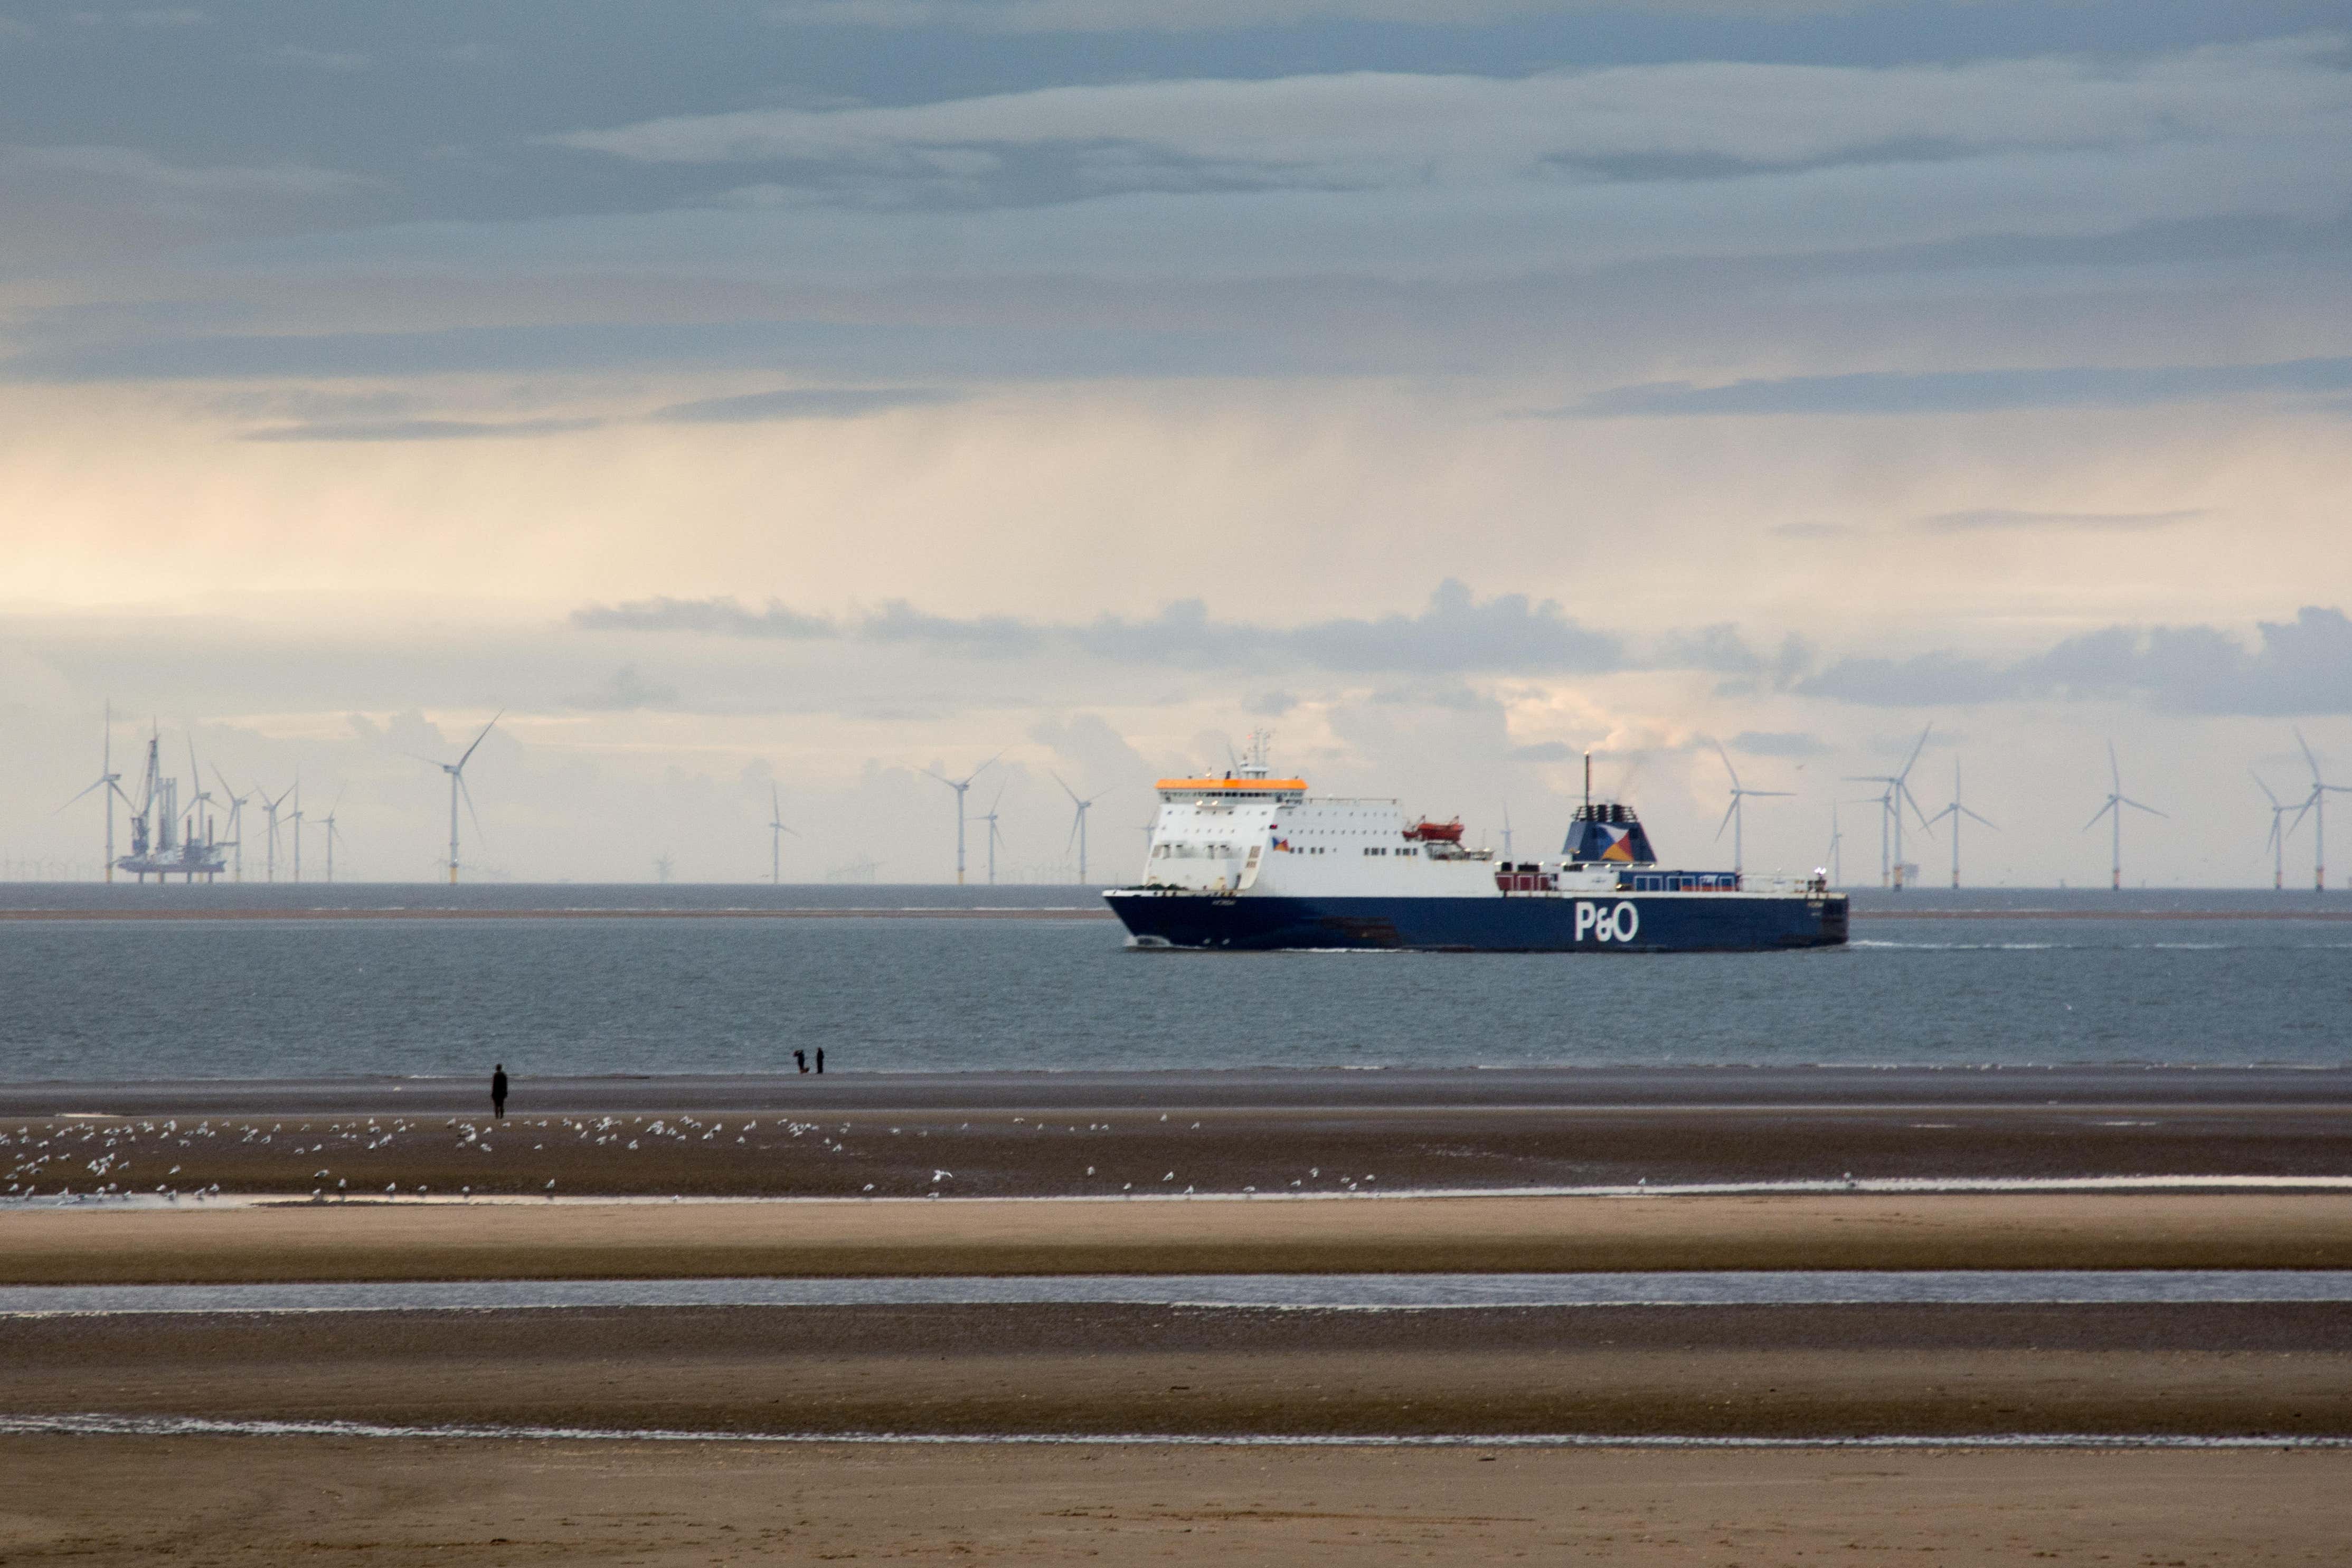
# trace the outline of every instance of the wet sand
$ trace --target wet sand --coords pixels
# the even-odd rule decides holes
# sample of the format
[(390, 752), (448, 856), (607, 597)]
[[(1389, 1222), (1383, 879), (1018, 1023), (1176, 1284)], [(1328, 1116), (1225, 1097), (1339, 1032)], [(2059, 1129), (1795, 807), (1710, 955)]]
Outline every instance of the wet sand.
[(0, 1408), (11, 1415), (72, 1414), (777, 1434), (1591, 1435), (1759, 1437), (2063, 1434), (2352, 1436), (2352, 1305), (2269, 1304), (2106, 1307), (1554, 1308), (1378, 1312), (1087, 1306), (624, 1309), (0, 1319)]
[(2242, 1565), (2332, 1562), (2342, 1553), (2340, 1498), (2352, 1487), (2352, 1455), (2338, 1453), (1710, 1453), (940, 1448), (323, 1441), (298, 1445), (236, 1439), (0, 1438), (0, 1552), (9, 1563), (494, 1564), (603, 1563), (681, 1564), (861, 1558), (1107, 1564), (1211, 1561), (1236, 1564), (1601, 1561), (1626, 1564), (1760, 1564), (1887, 1559), (1964, 1565), (2035, 1562)]
[(251, 1193), (544, 1193), (784, 1196), (1108, 1196), (1133, 1191), (1307, 1193), (1843, 1180), (2058, 1179), (2131, 1175), (2342, 1176), (2352, 1173), (2352, 1072), (2105, 1068), (1981, 1071), (1628, 1068), (1569, 1070), (777, 1076), (715, 1079), (518, 1080), (509, 1121), (493, 1121), (481, 1081), (416, 1080), (0, 1085), (0, 1195), (206, 1188)]
[(2352, 1194), (2099, 1194), (1595, 1198), (1528, 1196), (1222, 1202), (825, 1202), (797, 1204), (300, 1204), (240, 1209), (0, 1209), (0, 1283), (32, 1284), (304, 1280), (1341, 1272), (1469, 1272), (1853, 1268), (2337, 1268), (2352, 1267)]

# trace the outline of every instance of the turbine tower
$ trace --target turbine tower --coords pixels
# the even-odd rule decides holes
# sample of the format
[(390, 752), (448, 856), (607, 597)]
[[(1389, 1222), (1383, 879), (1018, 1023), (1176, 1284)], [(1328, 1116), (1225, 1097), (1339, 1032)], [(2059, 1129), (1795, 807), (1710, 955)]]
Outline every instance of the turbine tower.
[(2274, 861), (2274, 890), (2284, 890), (2284, 842), (2291, 827), (2283, 825), (2282, 819), (2287, 812), (2299, 810), (2297, 805), (2281, 805), (2275, 795), (2259, 774), (2253, 774), (2250, 773), (2269, 801), (2272, 821), (2264, 847), (2273, 848)]
[(294, 805), (290, 816), (292, 826), (292, 880), (298, 884), (301, 881), (301, 858), (302, 831), (305, 814), (301, 806), (299, 771), (292, 791)]
[(1981, 825), (1998, 831), (1997, 826), (1961, 804), (1961, 773), (1959, 761), (1956, 756), (1954, 794), (1951, 803), (1930, 819), (1931, 823), (1949, 816), (1952, 819), (1952, 887), (1957, 890), (1960, 886), (1959, 859), (1960, 819), (1965, 817), (1978, 821)]
[(999, 824), (999, 808), (1005, 787), (1001, 785), (997, 795), (992, 802), (990, 812), (976, 818), (988, 824), (986, 841), (988, 859), (987, 881), (992, 887), (997, 882), (996, 850), (1003, 838)]
[(1824, 856), (1825, 868), (1829, 873), (1832, 888), (1843, 885), (1842, 866), (1842, 830), (1837, 802), (1832, 801), (1832, 832)]
[(1742, 786), (1725, 750), (1718, 741), (1717, 748), (1731, 780), (1730, 801), (1726, 816), (1715, 837), (1718, 842), (1724, 826), (1731, 826), (1735, 835), (1735, 876), (1744, 871), (1744, 799), (1749, 796), (1769, 797), (1786, 797), (1792, 792), (1749, 790)]
[(2328, 793), (2352, 793), (2352, 786), (2338, 786), (2325, 783), (2317, 761), (2297, 727), (2294, 731), (2311, 772), (2313, 782), (2311, 792), (2301, 805), (2297, 818), (2298, 826), (2305, 813), (2312, 814), (2315, 824), (2315, 891), (2325, 891), (2324, 816), (2325, 795)]
[(961, 886), (965, 884), (966, 833), (965, 795), (974, 779), (1003, 755), (1001, 752), (959, 780), (951, 779), (935, 768), (925, 768), (923, 772), (950, 788), (956, 795), (957, 824), (956, 884)]
[[(184, 842), (193, 845), (201, 842), (210, 848), (213, 842), (210, 819), (204, 816), (202, 808), (207, 803), (217, 804), (216, 798), (202, 787), (200, 772), (191, 735), (187, 741), (191, 768), (190, 783), (193, 792), (187, 813), (187, 826), (184, 835)], [(207, 872), (208, 883), (214, 874)]]
[(2122, 807), (2128, 806), (2162, 817), (2166, 814), (2125, 796), (2121, 791), (2119, 769), (2114, 746), (2111, 741), (2108, 744), (2113, 787), (2103, 806), (2084, 826), (2084, 832), (2103, 816), (2111, 816), (2112, 840), (2112, 888), (2120, 891), (2120, 823), (2122, 819)]
[(242, 883), (242, 843), (241, 813), (246, 800), (258, 792), (237, 793), (216, 764), (215, 776), (222, 784), (229, 809), (229, 842), (234, 851), (234, 880)]
[(780, 789), (772, 783), (772, 818), (769, 826), (772, 832), (772, 885), (781, 885), (781, 837), (788, 833), (798, 837), (797, 832), (783, 823), (781, 817)]
[(101, 773), (96, 781), (86, 786), (58, 809), (61, 812), (93, 791), (101, 791), (105, 811), (105, 858), (102, 879), (111, 883), (115, 868), (114, 800), (119, 796), (127, 806), (131, 804), (127, 794), (121, 786), (121, 775), (112, 770), (110, 757), (111, 724), (110, 703), (110, 700), (105, 706)]
[(501, 709), (476, 737), (454, 764), (419, 758), (443, 769), (450, 779), (450, 836), (447, 865), (450, 885), (457, 884), (460, 868), (460, 849), (458, 807), (461, 795), (468, 816), (473, 816), (478, 834), (480, 826), (470, 798), (470, 792), (464, 781), (464, 770), (472, 756), (504, 713)]
[(1923, 826), (1928, 826), (1928, 820), (1907, 787), (1907, 775), (1917, 762), (1933, 725), (1926, 727), (1903, 769), (1894, 775), (1847, 775), (1844, 782), (1870, 782), (1882, 784), (1883, 791), (1877, 799), (1882, 810), (1882, 886), (1901, 887), (1900, 868), (1904, 865), (1902, 838), (1903, 831), (1902, 806), (1907, 802)]
[(1082, 799), (1056, 773), (1052, 774), (1073, 802), (1075, 810), (1073, 827), (1069, 841), (1066, 841), (1066, 848), (1074, 841), (1077, 850), (1076, 881), (1082, 885), (1087, 880), (1087, 815), (1093, 805), (1112, 790), (1106, 790), (1095, 796)]
[(293, 791), (290, 787), (273, 799), (257, 784), (252, 794), (260, 800), (267, 820), (266, 858), (266, 880), (275, 882), (276, 855), (278, 839), (278, 811)]
[(341, 792), (323, 818), (327, 856), (326, 879), (331, 885), (334, 880), (334, 851), (336, 843), (341, 834), (336, 820), (336, 813), (341, 796)]

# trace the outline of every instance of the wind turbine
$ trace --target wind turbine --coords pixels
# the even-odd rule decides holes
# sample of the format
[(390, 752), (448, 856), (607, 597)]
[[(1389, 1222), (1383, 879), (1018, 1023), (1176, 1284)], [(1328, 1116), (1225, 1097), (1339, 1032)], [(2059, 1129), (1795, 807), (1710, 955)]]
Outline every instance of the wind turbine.
[(298, 768), (297, 777), (293, 788), (294, 808), (291, 813), (293, 854), (292, 858), (293, 881), (299, 884), (301, 880), (301, 858), (302, 831), (305, 814), (302, 808)]
[(267, 872), (266, 879), (274, 884), (277, 848), (278, 837), (278, 809), (294, 792), (292, 788), (283, 792), (274, 800), (257, 784), (253, 793), (261, 802), (267, 819), (266, 861)]
[(331, 885), (334, 880), (334, 847), (340, 834), (335, 814), (341, 797), (340, 793), (323, 819), (326, 839), (327, 862), (326, 879)]
[(964, 796), (974, 779), (1003, 755), (1001, 752), (959, 780), (951, 779), (935, 768), (927, 768), (922, 771), (955, 792), (958, 821), (956, 867), (956, 880), (959, 887), (965, 884), (965, 828), (967, 820), (964, 809)]
[(2273, 818), (2265, 846), (2274, 849), (2274, 890), (2284, 890), (2284, 841), (2291, 827), (2284, 826), (2281, 820), (2287, 812), (2299, 810), (2296, 805), (2282, 805), (2275, 795), (2259, 774), (2253, 774), (2250, 773), (2269, 801)]
[(2120, 837), (2121, 807), (2128, 806), (2160, 816), (2167, 815), (2126, 796), (2121, 793), (2119, 769), (2114, 746), (2111, 741), (2108, 744), (2113, 787), (2104, 805), (2085, 825), (2084, 832), (2103, 816), (2110, 816), (2113, 837), (2112, 888), (2120, 891)]
[(1842, 863), (1842, 827), (1839, 818), (1838, 804), (1832, 801), (1832, 831), (1824, 858), (1831, 878), (1831, 887), (1843, 886)]
[[(462, 795), (468, 816), (473, 816), (478, 834), (479, 823), (464, 780), (464, 767), (504, 713), (501, 709), (478, 735), (455, 763), (435, 763), (450, 778), (450, 836), (447, 867), (451, 886), (457, 884), (460, 867), (458, 805)], [(432, 759), (420, 759), (431, 763)]]
[(1005, 787), (1001, 785), (998, 795), (992, 802), (991, 811), (976, 818), (988, 824), (986, 841), (988, 858), (987, 882), (992, 887), (997, 882), (996, 848), (1003, 840), (999, 822), (999, 807)]
[(215, 776), (221, 783), (228, 803), (230, 843), (235, 852), (234, 866), (234, 880), (242, 883), (242, 844), (241, 814), (245, 801), (258, 791), (249, 791), (245, 794), (236, 793), (216, 764)]
[[(214, 847), (211, 819), (205, 816), (202, 809), (206, 803), (217, 805), (217, 799), (202, 786), (201, 773), (191, 735), (188, 739), (188, 750), (191, 768), (190, 784), (193, 792), (185, 814), (185, 826), (183, 836), (184, 843), (193, 847), (200, 843), (208, 850)], [(208, 884), (215, 874), (207, 871)]]
[(1117, 786), (1105, 790), (1096, 796), (1083, 799), (1056, 773), (1051, 774), (1073, 801), (1075, 809), (1074, 824), (1070, 838), (1075, 841), (1077, 850), (1077, 881), (1082, 884), (1087, 880), (1087, 814), (1093, 805)]
[(1507, 803), (1504, 804), (1502, 810), (1502, 826), (1501, 831), (1504, 841), (1504, 859), (1507, 862), (1513, 861), (1513, 833)]
[(780, 789), (772, 783), (772, 819), (769, 826), (772, 831), (772, 885), (781, 885), (781, 837), (788, 833), (798, 837), (797, 833), (783, 823), (781, 817)]
[[(1928, 826), (1928, 820), (1907, 787), (1907, 775), (1916, 763), (1932, 730), (1932, 723), (1924, 730), (1904, 768), (1894, 775), (1845, 775), (1845, 782), (1875, 782), (1885, 786), (1878, 801), (1882, 809), (1882, 886), (1900, 887), (1898, 868), (1904, 864), (1902, 840), (1903, 828), (1902, 805), (1907, 802), (1924, 827)], [(1888, 859), (1890, 826), (1892, 861)]]
[(101, 791), (106, 813), (104, 880), (111, 883), (115, 868), (114, 800), (119, 796), (127, 806), (131, 804), (127, 793), (121, 786), (121, 775), (112, 770), (110, 757), (111, 724), (110, 703), (110, 700), (105, 706), (101, 773), (96, 781), (86, 786), (58, 809), (59, 813), (93, 791)]
[(1961, 804), (1961, 778), (1960, 763), (1956, 756), (1953, 801), (1933, 817), (1930, 822), (1950, 816), (1953, 820), (1952, 841), (1952, 887), (1956, 889), (1960, 887), (1959, 860), (1960, 819), (1965, 816), (1998, 832), (1995, 825)]
[(1749, 796), (1788, 796), (1791, 792), (1749, 790), (1742, 786), (1725, 750), (1718, 741), (1717, 748), (1731, 779), (1730, 804), (1715, 837), (1717, 841), (1725, 826), (1732, 826), (1735, 836), (1735, 876), (1744, 871), (1744, 799)]
[(2297, 818), (2298, 826), (2304, 813), (2312, 814), (2315, 823), (2315, 891), (2325, 891), (2324, 845), (2324, 806), (2326, 793), (2352, 793), (2352, 786), (2338, 786), (2324, 783), (2319, 764), (2297, 727), (2294, 731), (2312, 773), (2313, 784), (2310, 794), (2302, 804)]

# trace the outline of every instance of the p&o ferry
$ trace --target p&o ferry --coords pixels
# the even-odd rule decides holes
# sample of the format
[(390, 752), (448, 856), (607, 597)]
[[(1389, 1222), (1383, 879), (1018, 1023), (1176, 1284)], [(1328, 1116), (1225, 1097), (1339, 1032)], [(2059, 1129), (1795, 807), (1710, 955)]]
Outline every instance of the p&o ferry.
[(1489, 849), (1465, 847), (1461, 821), (1408, 820), (1396, 800), (1311, 796), (1303, 779), (1273, 777), (1259, 740), (1246, 763), (1221, 777), (1160, 779), (1160, 805), (1142, 881), (1103, 894), (1138, 945), (1213, 950), (1421, 950), (1488, 952), (1732, 952), (1811, 948), (1847, 942), (1848, 899), (1828, 888), (1826, 875), (1764, 877), (1661, 868), (1636, 813), (1622, 804), (1588, 800), (1577, 812), (1559, 858), (1549, 861), (1498, 861)]

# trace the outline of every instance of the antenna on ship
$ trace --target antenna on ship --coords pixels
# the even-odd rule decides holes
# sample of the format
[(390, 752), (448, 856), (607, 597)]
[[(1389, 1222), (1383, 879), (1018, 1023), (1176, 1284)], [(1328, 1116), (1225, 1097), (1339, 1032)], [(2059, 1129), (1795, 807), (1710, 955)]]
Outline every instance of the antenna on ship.
[(1583, 803), (1584, 814), (1589, 817), (1592, 803), (1591, 777), (1592, 772), (1592, 752), (1588, 748), (1583, 754)]
[(965, 884), (966, 837), (965, 832), (967, 818), (964, 809), (964, 796), (974, 779), (1003, 755), (1001, 752), (959, 780), (951, 779), (934, 767), (921, 770), (955, 792), (957, 816), (956, 884), (961, 886)]

